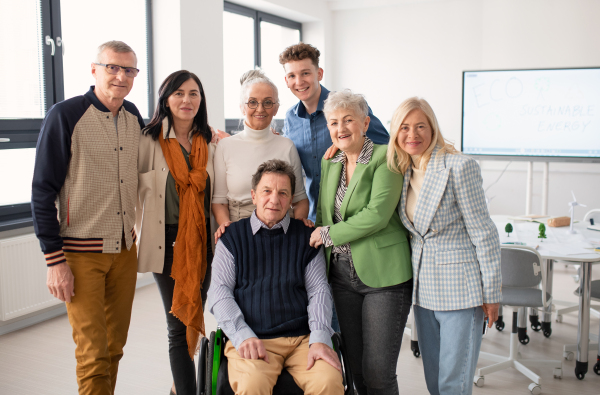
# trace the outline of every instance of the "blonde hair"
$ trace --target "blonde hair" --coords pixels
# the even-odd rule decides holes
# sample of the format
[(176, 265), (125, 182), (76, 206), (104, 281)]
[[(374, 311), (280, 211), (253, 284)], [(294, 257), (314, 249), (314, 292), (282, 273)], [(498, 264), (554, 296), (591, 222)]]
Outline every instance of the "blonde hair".
[(325, 114), (326, 119), (328, 119), (328, 115), (334, 111), (341, 108), (352, 110), (356, 115), (364, 119), (368, 116), (368, 105), (363, 95), (359, 94), (354, 94), (349, 88), (342, 91), (329, 93), (328, 97), (325, 101), (323, 111)]
[(394, 112), (391, 122), (390, 131), (390, 143), (388, 144), (387, 159), (388, 168), (394, 172), (404, 174), (411, 162), (411, 156), (400, 147), (397, 140), (401, 125), (410, 112), (416, 110), (420, 110), (426, 117), (432, 132), (432, 137), (430, 145), (421, 156), (421, 168), (425, 168), (429, 161), (432, 152), (437, 145), (440, 149), (437, 153), (459, 154), (460, 152), (455, 149), (453, 144), (444, 139), (434, 112), (428, 102), (424, 99), (416, 97), (412, 97), (402, 102)]

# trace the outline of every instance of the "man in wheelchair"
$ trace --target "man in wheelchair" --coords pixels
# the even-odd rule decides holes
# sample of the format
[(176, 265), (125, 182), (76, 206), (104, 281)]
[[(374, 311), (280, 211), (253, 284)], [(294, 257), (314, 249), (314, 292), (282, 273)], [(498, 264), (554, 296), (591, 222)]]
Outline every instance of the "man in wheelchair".
[(229, 339), (225, 347), (225, 355), (228, 359), (229, 382), (235, 394), (270, 394), (282, 369), (285, 367), (305, 394), (344, 394), (340, 362), (332, 346), (331, 338), (332, 298), (326, 275), (326, 266), (323, 250), (310, 247), (309, 241), (312, 230), (301, 220), (291, 219), (288, 213), (295, 190), (295, 177), (293, 168), (284, 161), (271, 160), (261, 164), (252, 178), (252, 199), (256, 208), (251, 217), (230, 224), (225, 232), (225, 225), (216, 234), (222, 236), (216, 246), (207, 306)]

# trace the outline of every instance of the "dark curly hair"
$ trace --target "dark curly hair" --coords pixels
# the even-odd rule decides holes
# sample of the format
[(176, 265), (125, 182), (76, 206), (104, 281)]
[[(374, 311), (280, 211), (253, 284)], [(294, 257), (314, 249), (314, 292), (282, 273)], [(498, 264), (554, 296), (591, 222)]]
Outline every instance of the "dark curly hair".
[(279, 61), (282, 66), (289, 62), (302, 60), (307, 58), (311, 60), (314, 66), (318, 69), (319, 67), (319, 61), (320, 51), (312, 45), (300, 42), (300, 43), (287, 47), (279, 56)]

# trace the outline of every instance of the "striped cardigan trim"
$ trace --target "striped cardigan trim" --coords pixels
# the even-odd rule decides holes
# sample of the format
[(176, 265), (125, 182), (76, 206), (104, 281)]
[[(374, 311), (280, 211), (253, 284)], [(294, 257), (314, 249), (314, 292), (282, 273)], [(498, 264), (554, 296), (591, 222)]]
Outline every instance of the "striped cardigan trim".
[(68, 252), (74, 252), (78, 253), (83, 252), (102, 253), (103, 249), (104, 243), (102, 238), (91, 238), (85, 239), (65, 237), (63, 240), (64, 244), (63, 251)]
[[(63, 250), (64, 252), (87, 253), (103, 253), (104, 247), (104, 240), (101, 238), (84, 238), (63, 237), (63, 244), (64, 242)], [(136, 243), (137, 235), (133, 227), (130, 232), (132, 237), (133, 243)], [(63, 256), (63, 262), (64, 260), (64, 254)]]
[(67, 261), (62, 250), (61, 250), (50, 253), (44, 254), (46, 261), (48, 267), (56, 265)]

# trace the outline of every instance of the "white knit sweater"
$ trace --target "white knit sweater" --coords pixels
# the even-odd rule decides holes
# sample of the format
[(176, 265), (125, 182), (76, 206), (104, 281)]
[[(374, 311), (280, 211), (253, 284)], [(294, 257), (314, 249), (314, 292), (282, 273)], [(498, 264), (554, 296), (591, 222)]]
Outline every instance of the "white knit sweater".
[(269, 128), (262, 130), (253, 130), (244, 123), (244, 130), (233, 136), (222, 140), (218, 144), (214, 156), (214, 189), (212, 203), (227, 204), (229, 200), (243, 201), (251, 199), (251, 178), (261, 163), (271, 159), (278, 159), (288, 162), (294, 169), (296, 177), (296, 186), (292, 204), (307, 198), (302, 175), (302, 168), (300, 158), (292, 141), (285, 137), (273, 134)]

